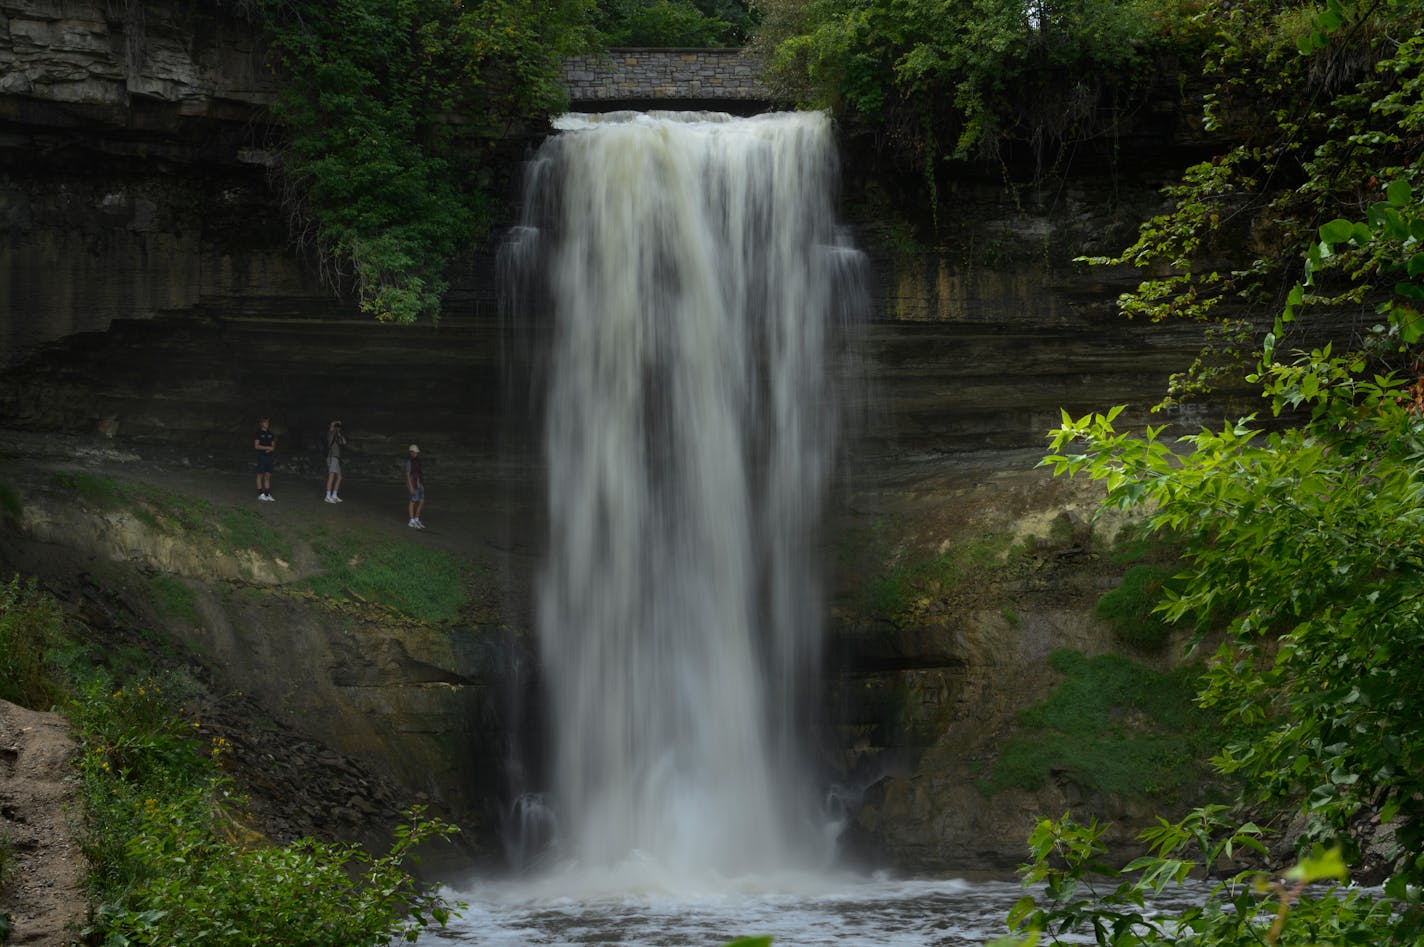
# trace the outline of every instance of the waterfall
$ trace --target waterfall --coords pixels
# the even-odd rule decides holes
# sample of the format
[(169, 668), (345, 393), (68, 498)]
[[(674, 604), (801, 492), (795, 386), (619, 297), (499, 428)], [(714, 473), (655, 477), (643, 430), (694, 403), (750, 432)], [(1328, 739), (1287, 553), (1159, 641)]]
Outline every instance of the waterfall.
[(830, 357), (840, 320), (857, 305), (860, 258), (841, 235), (833, 215), (836, 164), (829, 119), (817, 112), (738, 118), (714, 113), (566, 115), (529, 165), (524, 218), (505, 250), (521, 309), (542, 311), (550, 331), (542, 375), (549, 537), (534, 601), (553, 748), (551, 799), (557, 814), (559, 856), (588, 869), (642, 860), (669, 869), (729, 874), (811, 865), (826, 848), (805, 741), (816, 693), (824, 610), (814, 547), (835, 451), (837, 416)]

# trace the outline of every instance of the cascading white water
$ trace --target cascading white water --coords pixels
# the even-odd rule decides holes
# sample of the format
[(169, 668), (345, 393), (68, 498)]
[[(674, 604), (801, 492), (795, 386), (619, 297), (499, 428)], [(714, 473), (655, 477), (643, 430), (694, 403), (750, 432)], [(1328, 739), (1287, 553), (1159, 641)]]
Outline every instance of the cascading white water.
[(818, 667), (822, 607), (812, 546), (831, 467), (837, 421), (827, 356), (837, 319), (857, 297), (857, 256), (839, 237), (833, 214), (835, 159), (828, 118), (816, 112), (738, 119), (723, 114), (567, 115), (531, 165), (524, 220), (509, 248), (524, 283), (534, 276), (552, 316), (544, 421), (550, 527), (547, 561), (537, 582), (537, 620), (555, 750), (552, 791), (561, 855), (588, 869), (643, 860), (665, 870), (725, 874), (806, 865), (825, 853), (802, 745)]

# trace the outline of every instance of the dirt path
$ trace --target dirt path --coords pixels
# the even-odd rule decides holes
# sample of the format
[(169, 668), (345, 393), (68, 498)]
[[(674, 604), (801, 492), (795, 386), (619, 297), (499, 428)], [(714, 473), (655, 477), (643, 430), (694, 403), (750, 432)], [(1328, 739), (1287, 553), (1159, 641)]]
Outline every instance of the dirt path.
[(374, 470), (348, 475), (342, 484), (340, 505), (324, 503), (325, 472), (291, 471), (289, 462), (280, 458), (271, 488), (277, 503), (257, 502), (252, 468), (246, 453), (232, 462), (214, 465), (211, 458), (153, 445), (138, 447), (93, 436), (26, 433), (0, 429), (0, 482), (20, 489), (51, 480), (56, 470), (73, 470), (140, 481), (225, 505), (252, 508), (269, 524), (309, 535), (327, 527), (371, 529), (471, 558), (491, 555), (535, 556), (542, 527), (530, 509), (538, 504), (530, 492), (534, 484), (523, 484), (516, 493), (497, 485), (501, 472), (474, 470), (460, 458), (448, 458), (450, 470), (437, 456), (426, 463), (430, 497), (422, 516), (429, 528), (423, 532), (407, 528), (407, 497), (398, 459)]
[(30, 947), (63, 947), (70, 944), (85, 919), (84, 860), (73, 838), (72, 820), (78, 817), (79, 809), (71, 762), (76, 749), (66, 721), (57, 714), (34, 712), (0, 700), (0, 843), (8, 842), (13, 863), (5, 888), (0, 889), (0, 915), (10, 914), (14, 928), (8, 944)]

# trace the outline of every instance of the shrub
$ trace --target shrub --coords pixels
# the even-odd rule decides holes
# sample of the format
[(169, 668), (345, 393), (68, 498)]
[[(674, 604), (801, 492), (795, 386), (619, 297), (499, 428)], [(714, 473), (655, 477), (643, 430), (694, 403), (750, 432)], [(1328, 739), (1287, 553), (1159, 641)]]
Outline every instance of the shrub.
[(242, 847), (221, 839), (222, 808), (213, 808), (209, 791), (201, 788), (166, 803), (147, 798), (124, 850), (138, 883), (99, 905), (91, 932), (106, 936), (106, 943), (212, 945), (245, 944), (300, 944), (312, 947), (374, 947), (388, 944), (393, 936), (408, 940), (432, 921), (444, 925), (450, 909), (401, 867), (416, 844), (447, 832), (449, 828), (413, 809), (411, 825), (402, 829), (389, 854), (374, 858), (358, 848), (303, 839), (286, 846)]
[(52, 666), (51, 655), (64, 641), (64, 618), (58, 602), (39, 590), (34, 580), (23, 581), (16, 576), (0, 587), (0, 698), (32, 708), (47, 709), (60, 698), (62, 692), (59, 679)]
[(1147, 651), (1156, 651), (1164, 648), (1177, 624), (1163, 619), (1155, 608), (1163, 600), (1165, 591), (1170, 589), (1173, 570), (1156, 566), (1138, 564), (1131, 567), (1124, 575), (1117, 588), (1103, 595), (1096, 604), (1096, 614), (1110, 623), (1118, 640), (1127, 645)]
[(224, 745), (204, 746), (176, 713), (164, 682), (150, 679), (115, 688), (107, 673), (97, 672), (79, 689), (72, 714), (83, 741), (80, 783), (85, 802), (83, 848), (92, 868), (91, 888), (99, 905), (85, 937), (107, 944), (162, 945), (296, 944), (337, 947), (387, 944), (393, 936), (411, 939), (430, 922), (445, 923), (450, 907), (402, 868), (416, 844), (453, 833), (455, 829), (413, 808), (387, 854), (375, 858), (356, 847), (304, 839), (284, 847), (265, 845), (231, 813), (239, 803), (216, 765)]

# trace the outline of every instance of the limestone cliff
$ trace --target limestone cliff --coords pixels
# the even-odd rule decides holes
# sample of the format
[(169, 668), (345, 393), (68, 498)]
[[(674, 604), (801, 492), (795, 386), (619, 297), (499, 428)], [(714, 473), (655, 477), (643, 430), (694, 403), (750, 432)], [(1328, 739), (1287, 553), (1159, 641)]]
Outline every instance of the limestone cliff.
[(38, 345), (76, 332), (104, 330), (114, 318), (146, 317), (163, 311), (185, 311), (200, 303), (289, 296), (309, 298), (319, 289), (299, 269), (269, 183), (264, 113), (277, 88), (256, 29), (227, 5), (93, 0), (6, 0), (0, 8), (0, 233), (0, 366), (11, 363)]

